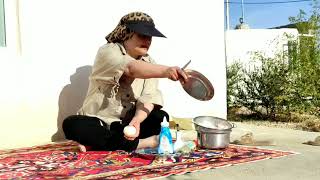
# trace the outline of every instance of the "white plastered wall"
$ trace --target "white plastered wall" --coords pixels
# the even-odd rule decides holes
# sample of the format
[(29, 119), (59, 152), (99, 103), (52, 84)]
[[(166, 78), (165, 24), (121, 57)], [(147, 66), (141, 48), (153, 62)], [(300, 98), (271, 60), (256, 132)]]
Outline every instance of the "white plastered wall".
[[(206, 75), (215, 88), (215, 95), (212, 100), (205, 102), (194, 100), (186, 94), (178, 82), (161, 79), (160, 87), (163, 92), (165, 100), (165, 109), (172, 115), (176, 117), (191, 117), (208, 114), (226, 118), (226, 90), (224, 44), (224, 25), (223, 0), (216, 1), (206, 0), (201, 1), (169, 0), (119, 0), (115, 1), (97, 0), (5, 0), (8, 38), (8, 47), (0, 49), (1, 68), (0, 75), (1, 86), (0, 93), (0, 110), (1, 114), (0, 139), (0, 149), (28, 146), (45, 143), (55, 139), (60, 139), (62, 135), (56, 134), (58, 125), (65, 117), (74, 113), (80, 106), (85, 95), (91, 66), (98, 47), (105, 43), (104, 36), (114, 28), (122, 16), (132, 11), (143, 11), (152, 16), (159, 30), (169, 38), (154, 38), (149, 54), (160, 64), (181, 66), (191, 59), (190, 69), (194, 69)], [(18, 2), (19, 8), (18, 14), (16, 11)]]
[(289, 28), (285, 28), (281, 29), (250, 29), (230, 30), (226, 31), (226, 42), (227, 64), (231, 64), (235, 62), (240, 62), (244, 64), (250, 63), (255, 57), (254, 53), (257, 52), (267, 57), (273, 58), (277, 55), (284, 53), (288, 50), (288, 42), (293, 40), (297, 40), (298, 36), (298, 32), (297, 29)]

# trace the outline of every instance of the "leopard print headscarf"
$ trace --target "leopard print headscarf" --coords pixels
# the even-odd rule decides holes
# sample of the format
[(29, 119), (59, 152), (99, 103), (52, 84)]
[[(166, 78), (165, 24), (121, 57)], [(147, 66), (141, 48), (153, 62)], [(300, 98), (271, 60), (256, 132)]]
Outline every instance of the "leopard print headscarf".
[(131, 38), (134, 33), (133, 31), (126, 27), (125, 23), (128, 21), (143, 21), (152, 22), (153, 24), (153, 20), (148, 14), (141, 12), (132, 12), (122, 17), (120, 21), (114, 30), (104, 38), (110, 43), (121, 42), (122, 42), (130, 38)]

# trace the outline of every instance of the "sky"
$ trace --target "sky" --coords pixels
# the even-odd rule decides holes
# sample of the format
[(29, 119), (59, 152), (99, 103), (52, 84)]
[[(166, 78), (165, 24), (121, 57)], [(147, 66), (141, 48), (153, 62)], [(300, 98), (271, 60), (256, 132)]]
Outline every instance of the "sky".
[[(308, 15), (312, 9), (311, 1), (294, 2), (286, 3), (272, 3), (275, 2), (281, 2), (296, 1), (300, 0), (243, 0), (244, 4), (244, 22), (249, 25), (250, 29), (258, 29), (269, 28), (283, 25), (290, 24), (288, 18), (291, 16), (297, 16), (300, 9), (305, 11)], [(242, 15), (241, 0), (229, 0), (229, 13), (230, 29), (234, 29), (237, 24), (239, 24), (239, 19)], [(245, 4), (247, 3), (269, 3), (267, 4)], [(226, 2), (225, 4), (225, 14), (226, 12)], [(238, 2), (240, 4), (234, 4)]]

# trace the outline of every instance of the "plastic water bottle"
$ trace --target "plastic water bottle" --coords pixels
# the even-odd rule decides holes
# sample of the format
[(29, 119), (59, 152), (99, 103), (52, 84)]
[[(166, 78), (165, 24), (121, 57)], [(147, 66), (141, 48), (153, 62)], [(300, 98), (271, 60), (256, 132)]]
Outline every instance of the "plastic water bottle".
[(172, 154), (173, 152), (173, 146), (171, 133), (169, 128), (169, 124), (165, 117), (164, 118), (161, 124), (161, 131), (159, 137), (159, 141), (158, 154)]
[(177, 123), (176, 128), (176, 141), (175, 141), (173, 146), (174, 148), (174, 152), (177, 153), (180, 149), (181, 148), (184, 146), (184, 142), (182, 141), (181, 132), (179, 130), (179, 126)]

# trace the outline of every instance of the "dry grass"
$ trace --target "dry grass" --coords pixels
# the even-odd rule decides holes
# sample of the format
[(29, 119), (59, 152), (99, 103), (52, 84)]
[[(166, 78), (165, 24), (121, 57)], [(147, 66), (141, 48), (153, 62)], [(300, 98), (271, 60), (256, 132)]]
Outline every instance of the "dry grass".
[(320, 118), (319, 116), (303, 114), (295, 113), (290, 113), (290, 115), (284, 114), (276, 115), (275, 119), (272, 119), (264, 117), (259, 114), (254, 113), (249, 110), (242, 107), (243, 108), (233, 108), (228, 110), (228, 120), (232, 121), (236, 121), (250, 124), (254, 124), (260, 126), (278, 127), (285, 128), (296, 129), (315, 132), (320, 132)]
[(306, 120), (301, 123), (300, 124), (300, 125), (303, 130), (316, 132), (320, 132), (320, 119), (309, 119), (307, 120)]

